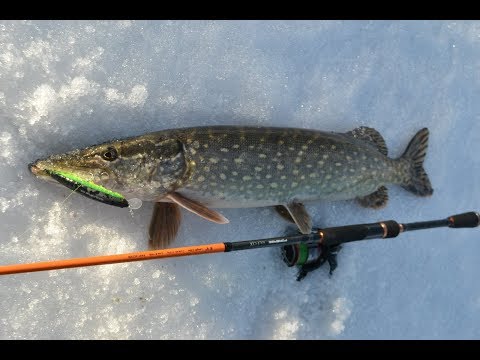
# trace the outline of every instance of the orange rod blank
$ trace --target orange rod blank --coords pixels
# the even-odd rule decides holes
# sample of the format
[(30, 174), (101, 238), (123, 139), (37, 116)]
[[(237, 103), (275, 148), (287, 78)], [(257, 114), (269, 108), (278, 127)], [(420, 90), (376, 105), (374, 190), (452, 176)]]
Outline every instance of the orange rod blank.
[(0, 266), (0, 275), (51, 270), (79, 267), (99, 265), (148, 260), (153, 259), (187, 256), (214, 253), (225, 252), (226, 248), (224, 243), (215, 243), (211, 244), (183, 247), (158, 250), (145, 251), (114, 255), (88, 257), (49, 261), (25, 264), (19, 264)]

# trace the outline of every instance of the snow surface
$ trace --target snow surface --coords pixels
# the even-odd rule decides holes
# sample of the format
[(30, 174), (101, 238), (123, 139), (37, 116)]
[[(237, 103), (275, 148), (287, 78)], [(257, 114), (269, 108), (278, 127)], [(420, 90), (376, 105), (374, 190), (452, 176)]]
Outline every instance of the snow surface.
[[(27, 164), (40, 157), (117, 138), (168, 128), (212, 124), (282, 125), (344, 132), (360, 125), (375, 127), (384, 135), (392, 156), (400, 155), (415, 132), (426, 125), (431, 132), (426, 168), (435, 190), (432, 198), (418, 198), (400, 188), (391, 186), (389, 206), (379, 211), (362, 208), (352, 201), (318, 203), (309, 207), (317, 226), (330, 226), (393, 219), (403, 222), (437, 219), (468, 210), (480, 210), (478, 178), (480, 174), (480, 22), (393, 21), (163, 21), (159, 22), (129, 21), (8, 21), (0, 23), (0, 264), (9, 264), (146, 250), (146, 234), (152, 203), (130, 211), (100, 204), (75, 194), (67, 198), (70, 190), (39, 181), (28, 172)], [(395, 239), (367, 241), (346, 245), (339, 255), (339, 267), (330, 279), (326, 267), (297, 283), (295, 268), (287, 268), (281, 261), (279, 249), (260, 249), (240, 252), (4, 276), (0, 277), (0, 339), (383, 339), (478, 339), (480, 335), (480, 245), (478, 229), (440, 229), (407, 233)], [(231, 224), (219, 226), (186, 212), (176, 246), (279, 236), (287, 224), (270, 209), (223, 209)]]

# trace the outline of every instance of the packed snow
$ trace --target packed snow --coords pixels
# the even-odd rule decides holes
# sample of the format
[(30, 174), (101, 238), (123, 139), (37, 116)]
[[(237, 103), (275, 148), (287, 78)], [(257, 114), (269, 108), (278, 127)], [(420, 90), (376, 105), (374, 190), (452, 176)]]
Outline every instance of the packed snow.
[[(168, 128), (214, 124), (289, 126), (343, 132), (359, 126), (375, 127), (385, 138), (392, 157), (400, 156), (413, 135), (422, 127), (430, 128), (430, 141), (425, 166), (435, 191), (431, 198), (418, 198), (401, 188), (390, 186), (388, 207), (378, 210), (362, 208), (354, 201), (322, 202), (307, 205), (316, 225), (324, 227), (393, 219), (404, 222), (438, 219), (463, 211), (480, 210), (480, 22), (471, 21), (1, 21), (0, 26), (0, 265), (147, 250), (147, 229), (153, 204), (135, 202), (129, 211), (101, 204), (35, 178), (27, 169), (27, 164), (41, 157), (110, 140)], [(283, 264), (279, 248), (274, 248), (53, 271), (0, 276), (0, 339), (478, 339), (480, 335), (480, 230), (440, 228), (406, 233), (395, 239), (358, 242), (345, 245), (338, 257), (339, 267), (330, 278), (327, 266), (296, 282), (297, 269)], [(183, 210), (183, 222), (175, 246), (265, 238), (281, 235), (288, 224), (270, 208), (221, 210), (231, 223), (217, 226)]]

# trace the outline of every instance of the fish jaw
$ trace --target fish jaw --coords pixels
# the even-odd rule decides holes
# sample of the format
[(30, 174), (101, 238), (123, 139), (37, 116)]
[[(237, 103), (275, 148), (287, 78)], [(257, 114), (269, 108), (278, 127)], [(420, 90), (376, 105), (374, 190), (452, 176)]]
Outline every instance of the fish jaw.
[(85, 160), (80, 157), (77, 159), (69, 153), (59, 155), (54, 155), (45, 159), (40, 159), (28, 165), (30, 172), (40, 179), (48, 181), (52, 180), (51, 173), (64, 174), (68, 174), (85, 181), (90, 181), (106, 187), (114, 187), (115, 178), (115, 174), (107, 169), (95, 164), (91, 161)]
[(37, 162), (31, 163), (28, 166), (29, 169), (31, 173), (35, 175), (37, 177), (43, 180), (49, 181), (51, 178), (45, 170), (41, 167), (37, 165), (38, 161)]
[[(111, 190), (89, 179), (94, 178), (99, 169), (87, 169), (68, 167), (61, 163), (56, 163), (47, 159), (45, 160), (38, 160), (34, 163), (29, 164), (29, 170), (37, 177), (48, 182), (63, 185), (75, 192), (97, 201), (107, 204), (120, 207), (128, 207), (128, 202), (122, 194)], [(101, 171), (100, 175), (105, 172)]]

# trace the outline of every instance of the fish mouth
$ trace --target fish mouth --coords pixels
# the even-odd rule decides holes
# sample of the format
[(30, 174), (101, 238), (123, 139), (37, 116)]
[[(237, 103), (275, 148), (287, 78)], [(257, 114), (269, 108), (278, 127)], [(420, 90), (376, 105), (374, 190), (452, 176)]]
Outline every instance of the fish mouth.
[(123, 195), (103, 187), (90, 181), (82, 179), (75, 175), (67, 172), (55, 170), (43, 169), (34, 163), (28, 165), (30, 171), (36, 176), (47, 180), (52, 179), (72, 190), (75, 192), (94, 200), (110, 205), (120, 207), (127, 207), (130, 205)]
[(28, 164), (29, 171), (31, 172), (36, 176), (42, 176), (47, 175), (45, 171), (36, 165), (36, 163), (32, 163)]

